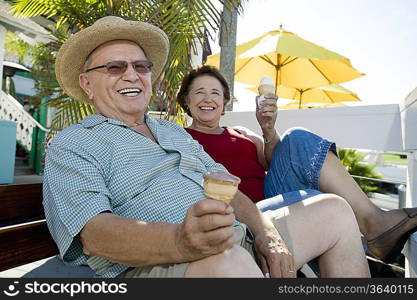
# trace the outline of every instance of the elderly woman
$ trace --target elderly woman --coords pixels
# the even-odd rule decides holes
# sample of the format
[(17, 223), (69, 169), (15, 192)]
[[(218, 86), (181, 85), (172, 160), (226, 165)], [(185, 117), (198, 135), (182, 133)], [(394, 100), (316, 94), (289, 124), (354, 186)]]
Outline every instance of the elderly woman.
[(348, 173), (338, 159), (335, 144), (306, 130), (300, 129), (291, 129), (282, 136), (274, 129), (277, 116), (276, 95), (267, 95), (265, 100), (256, 108), (256, 116), (263, 133), (263, 139), (246, 128), (220, 127), (219, 123), (226, 103), (231, 99), (227, 82), (215, 67), (204, 66), (191, 72), (184, 78), (176, 100), (193, 120), (191, 126), (186, 129), (193, 138), (200, 142), (206, 152), (210, 154), (215, 161), (224, 165), (229, 172), (241, 178), (240, 190), (255, 202), (262, 211), (290, 205), (322, 193), (332, 193), (344, 198), (353, 209), (361, 231), (367, 240), (368, 253), (384, 261), (389, 261), (399, 254), (409, 234), (417, 230), (417, 208), (386, 211), (380, 209), (371, 202)]

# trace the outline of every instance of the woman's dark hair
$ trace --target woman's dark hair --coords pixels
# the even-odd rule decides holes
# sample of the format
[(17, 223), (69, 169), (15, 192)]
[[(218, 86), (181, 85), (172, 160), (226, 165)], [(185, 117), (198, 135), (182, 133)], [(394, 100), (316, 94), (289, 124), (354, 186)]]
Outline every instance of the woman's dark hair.
[(212, 66), (205, 65), (196, 69), (191, 70), (188, 75), (184, 77), (179, 91), (177, 95), (177, 99), (176, 100), (188, 115), (192, 118), (191, 113), (186, 102), (186, 98), (189, 92), (189, 88), (194, 80), (199, 77), (205, 75), (211, 76), (217, 79), (221, 84), (223, 88), (224, 102), (224, 108), (230, 100), (230, 92), (228, 84), (226, 80), (223, 76), (218, 69)]

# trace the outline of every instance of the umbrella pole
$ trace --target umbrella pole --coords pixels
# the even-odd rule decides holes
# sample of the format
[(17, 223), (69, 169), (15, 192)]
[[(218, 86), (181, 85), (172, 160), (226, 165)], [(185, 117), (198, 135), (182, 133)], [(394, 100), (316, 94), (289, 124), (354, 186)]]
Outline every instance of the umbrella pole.
[(280, 65), (279, 61), (280, 59), (280, 55), (281, 54), (277, 53), (277, 64), (275, 66), (275, 71), (276, 69), (275, 74), (276, 78), (275, 79), (275, 95), (277, 95), (277, 91), (278, 87), (281, 83), (279, 79), (281, 78), (279, 78), (280, 72)]
[(301, 109), (302, 97), (304, 90), (302, 89), (299, 90), (300, 94), (299, 105), (299, 109)]

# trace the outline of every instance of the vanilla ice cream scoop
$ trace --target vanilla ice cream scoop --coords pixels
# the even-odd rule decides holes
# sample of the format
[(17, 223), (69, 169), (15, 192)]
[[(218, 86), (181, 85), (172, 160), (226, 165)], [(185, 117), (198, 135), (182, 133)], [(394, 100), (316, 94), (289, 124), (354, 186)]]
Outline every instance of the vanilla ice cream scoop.
[(229, 205), (238, 190), (238, 186), (241, 181), (240, 178), (223, 171), (218, 171), (216, 172), (211, 172), (203, 174), (204, 180), (204, 192), (207, 197), (213, 199), (223, 201)]
[(269, 77), (262, 77), (259, 84), (258, 91), (259, 91), (259, 95), (271, 94), (275, 94), (275, 86), (272, 79)]
[(258, 98), (258, 105), (260, 105), (265, 99), (264, 95), (269, 94), (275, 94), (275, 86), (272, 79), (269, 77), (262, 77), (259, 84), (258, 88), (259, 94), (260, 95)]

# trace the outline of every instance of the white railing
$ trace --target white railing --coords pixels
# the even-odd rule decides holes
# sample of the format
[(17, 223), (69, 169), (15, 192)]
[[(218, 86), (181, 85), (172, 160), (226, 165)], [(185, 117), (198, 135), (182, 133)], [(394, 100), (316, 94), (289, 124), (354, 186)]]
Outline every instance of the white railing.
[[(406, 207), (417, 207), (417, 87), (401, 104), (343, 107), (320, 109), (286, 110), (278, 110), (278, 119), (275, 128), (282, 134), (288, 129), (294, 127), (303, 127), (335, 142), (338, 146), (346, 148), (366, 149), (382, 151), (391, 151), (406, 152), (408, 161)], [(226, 112), (222, 119), (222, 125), (247, 127), (257, 133), (262, 134), (253, 112)], [(404, 250), (406, 257), (406, 277), (417, 277), (417, 233), (413, 233)]]
[(32, 139), (33, 129), (36, 127), (45, 132), (50, 130), (44, 127), (32, 117), (29, 113), (25, 111), (22, 105), (14, 98), (10, 95), (0, 90), (0, 120), (9, 120), (17, 123), (17, 127), (16, 138), (18, 142), (30, 152), (32, 148)]

